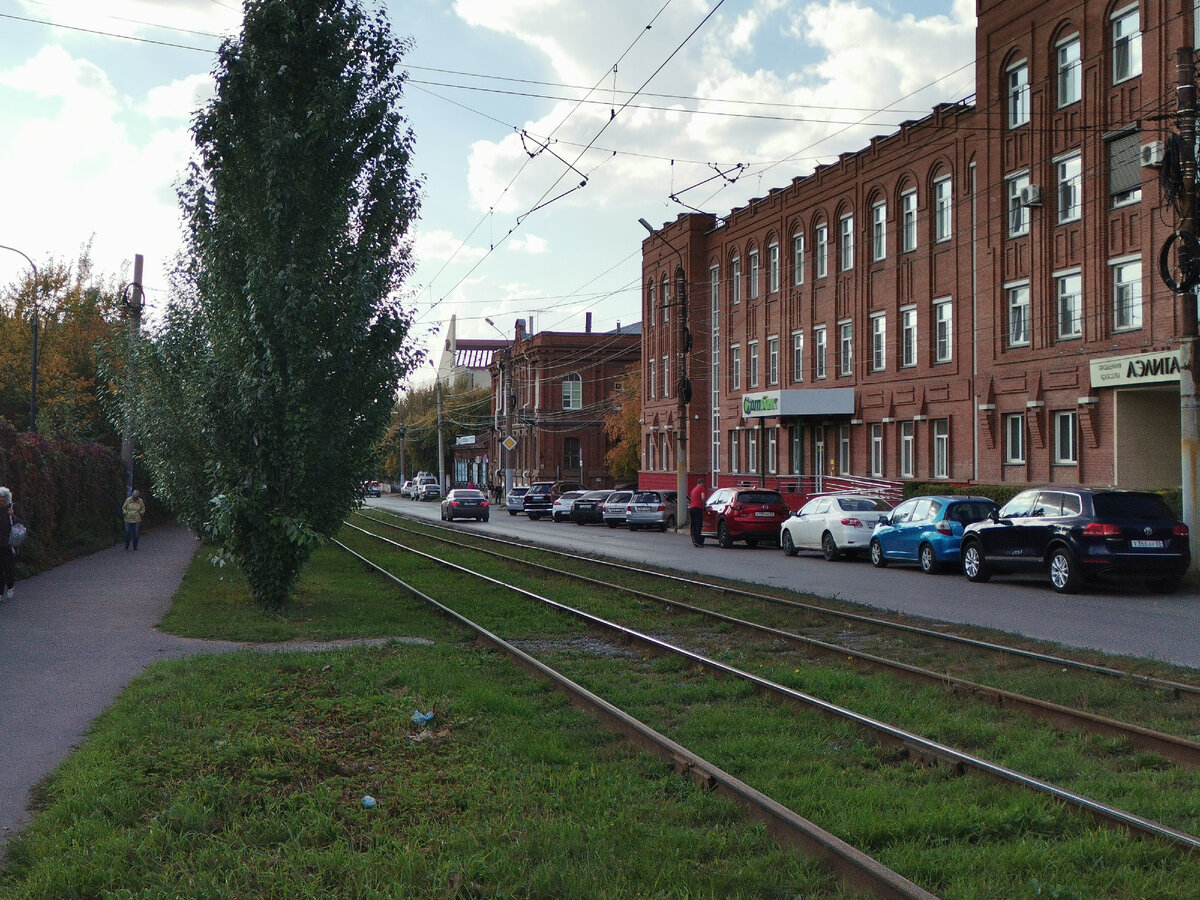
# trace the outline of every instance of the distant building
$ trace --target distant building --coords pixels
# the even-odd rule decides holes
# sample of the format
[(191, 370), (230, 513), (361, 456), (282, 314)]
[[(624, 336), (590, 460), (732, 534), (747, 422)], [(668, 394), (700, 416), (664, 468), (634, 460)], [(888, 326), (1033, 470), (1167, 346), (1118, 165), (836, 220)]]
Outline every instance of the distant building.
[[(603, 423), (613, 408), (614, 389), (618, 378), (639, 361), (641, 338), (640, 323), (600, 334), (590, 331), (590, 314), (585, 332), (545, 332), (529, 335), (522, 320), (517, 321), (514, 341), (509, 349), (497, 353), (490, 371), (493, 388), (494, 429), (488, 454), (493, 483), (505, 484), (506, 469), (513, 470), (513, 484), (527, 484), (543, 480), (569, 480), (600, 488), (614, 484), (603, 461), (612, 444), (604, 433)], [(502, 445), (506, 438), (512, 438), (513, 449), (506, 451)]]
[[(675, 429), (686, 428), (688, 482), (765, 484), (798, 495), (854, 482), (1059, 483), (1163, 489), (1181, 484), (1179, 358), (1182, 298), (1165, 287), (1158, 273), (1158, 253), (1181, 218), (1160, 191), (1176, 102), (1176, 49), (1197, 46), (1196, 4), (1078, 2), (1067, 6), (1023, 0), (977, 0), (976, 96), (937, 107), (931, 114), (719, 218), (685, 214), (643, 242), (643, 453), (641, 484), (675, 486)], [(692, 393), (686, 422), (678, 422), (680, 366), (686, 364)], [(689, 290), (684, 321), (674, 273), (682, 265)]]
[(452, 314), (437, 367), (437, 379), (447, 387), (458, 384), (460, 379), (466, 378), (469, 388), (482, 388), (490, 386), (489, 370), (496, 352), (510, 346), (511, 342), (501, 339), (458, 339), (456, 333), (456, 316)]

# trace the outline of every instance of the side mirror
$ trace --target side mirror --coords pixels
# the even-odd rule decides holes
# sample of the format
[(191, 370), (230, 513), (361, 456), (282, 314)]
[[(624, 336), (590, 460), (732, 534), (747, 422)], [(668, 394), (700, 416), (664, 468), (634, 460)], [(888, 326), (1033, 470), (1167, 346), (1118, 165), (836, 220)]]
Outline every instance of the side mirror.
[(989, 513), (988, 518), (993, 522), (999, 522), (1000, 518), (1000, 512), (998, 507), (993, 507)]

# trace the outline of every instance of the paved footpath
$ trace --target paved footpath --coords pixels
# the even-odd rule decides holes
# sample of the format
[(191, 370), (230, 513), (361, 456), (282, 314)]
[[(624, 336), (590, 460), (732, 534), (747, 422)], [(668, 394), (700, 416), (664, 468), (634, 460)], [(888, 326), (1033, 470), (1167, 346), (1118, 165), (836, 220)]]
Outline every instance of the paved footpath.
[(197, 548), (198, 540), (182, 525), (144, 527), (138, 552), (124, 550), (123, 543), (17, 583), (13, 600), (0, 603), (0, 855), (7, 839), (31, 819), (26, 810), (30, 789), (53, 771), (85, 735), (91, 724), (139, 672), (156, 660), (237, 649), (235, 643), (173, 637), (156, 630)]

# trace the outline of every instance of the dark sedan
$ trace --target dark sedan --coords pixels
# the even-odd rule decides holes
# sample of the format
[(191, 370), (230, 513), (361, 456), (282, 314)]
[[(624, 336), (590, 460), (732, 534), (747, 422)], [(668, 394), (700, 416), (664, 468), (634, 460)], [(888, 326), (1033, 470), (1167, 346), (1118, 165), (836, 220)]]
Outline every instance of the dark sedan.
[(484, 522), (489, 521), (490, 515), (489, 503), (485, 495), (481, 491), (474, 489), (452, 489), (441, 503), (441, 519), (445, 521), (453, 521), (459, 518), (472, 518)]
[(575, 500), (570, 513), (570, 519), (580, 525), (592, 523), (599, 524), (603, 522), (603, 502), (612, 492), (608, 490), (600, 490), (586, 493)]
[(1190, 564), (1189, 531), (1157, 494), (1140, 492), (1065, 488), (1027, 490), (1017, 495), (988, 519), (969, 525), (964, 532), (961, 553), (963, 572), (971, 581), (986, 582), (994, 573), (1044, 571), (1056, 592), (1074, 593), (1086, 579), (1127, 578), (1145, 581), (1152, 590), (1174, 591)]

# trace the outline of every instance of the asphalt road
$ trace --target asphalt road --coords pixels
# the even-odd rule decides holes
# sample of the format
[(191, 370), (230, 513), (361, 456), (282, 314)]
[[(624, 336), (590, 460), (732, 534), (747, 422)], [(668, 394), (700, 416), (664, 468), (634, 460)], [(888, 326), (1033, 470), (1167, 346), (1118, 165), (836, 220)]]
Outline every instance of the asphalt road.
[[(1153, 593), (1136, 586), (1091, 587), (1076, 595), (1058, 595), (1046, 580), (997, 575), (989, 584), (972, 584), (956, 572), (927, 577), (914, 567), (891, 566), (877, 570), (866, 560), (827, 562), (815, 553), (788, 559), (775, 547), (750, 549), (740, 544), (726, 551), (710, 540), (702, 550), (692, 547), (687, 533), (629, 532), (622, 528), (536, 521), (495, 509), (489, 523), (455, 522), (463, 530), (536, 541), (561, 549), (605, 556), (706, 575), (733, 577), (750, 582), (791, 589), (941, 621), (978, 625), (1076, 647), (1096, 649), (1129, 656), (1148, 657), (1200, 669), (1200, 594), (1186, 587), (1173, 594)], [(366, 503), (436, 520), (441, 517), (438, 503), (409, 501), (392, 493)]]

